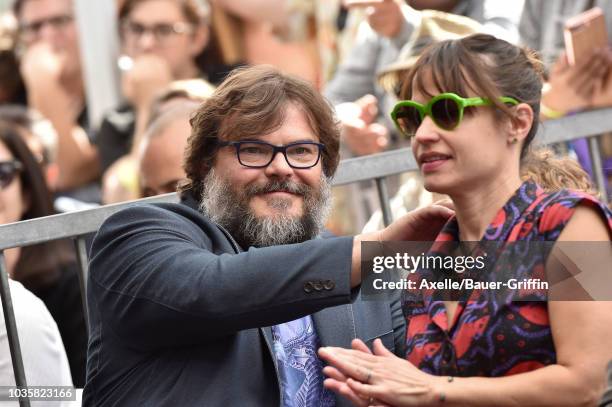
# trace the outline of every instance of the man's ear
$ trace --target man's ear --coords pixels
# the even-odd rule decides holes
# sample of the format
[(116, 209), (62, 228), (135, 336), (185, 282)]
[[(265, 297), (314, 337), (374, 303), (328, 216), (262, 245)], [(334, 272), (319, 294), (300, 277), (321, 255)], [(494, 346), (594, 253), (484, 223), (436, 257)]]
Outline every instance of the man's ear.
[(522, 142), (527, 136), (533, 125), (535, 118), (533, 109), (527, 103), (521, 103), (514, 107), (514, 117), (509, 122), (508, 142), (512, 142), (514, 140)]
[(210, 30), (208, 25), (201, 24), (196, 28), (192, 35), (192, 40), (190, 46), (191, 54), (193, 58), (197, 57), (207, 46), (209, 41), (210, 35)]

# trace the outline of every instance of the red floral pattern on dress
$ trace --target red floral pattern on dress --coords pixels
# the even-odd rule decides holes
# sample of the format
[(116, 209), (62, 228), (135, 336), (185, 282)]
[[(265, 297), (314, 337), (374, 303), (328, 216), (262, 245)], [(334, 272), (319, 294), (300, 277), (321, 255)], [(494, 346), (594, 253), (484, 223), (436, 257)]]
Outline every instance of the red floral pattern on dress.
[[(403, 296), (403, 311), (407, 320), (406, 359), (425, 372), (438, 375), (498, 377), (526, 372), (556, 363), (556, 354), (551, 332), (546, 301), (503, 301), (484, 290), (472, 292), (468, 301), (459, 301), (450, 330), (443, 301), (428, 296), (417, 301), (407, 293)], [(485, 233), (483, 241), (513, 242), (518, 241), (556, 241), (578, 205), (590, 205), (599, 211), (612, 232), (612, 212), (592, 197), (580, 192), (565, 190), (553, 193), (546, 193), (536, 184), (528, 181), (524, 183), (498, 213)], [(459, 232), (456, 219), (450, 219), (437, 238), (435, 242), (449, 242), (458, 241)], [(531, 277), (544, 276), (544, 262), (525, 256), (519, 260)], [(526, 290), (521, 295), (537, 295)]]

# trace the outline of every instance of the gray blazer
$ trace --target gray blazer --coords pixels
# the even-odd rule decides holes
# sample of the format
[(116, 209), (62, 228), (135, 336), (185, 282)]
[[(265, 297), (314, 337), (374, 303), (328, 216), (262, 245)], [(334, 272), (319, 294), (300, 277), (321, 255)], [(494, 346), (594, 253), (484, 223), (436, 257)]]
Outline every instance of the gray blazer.
[[(352, 247), (352, 237), (316, 239), (304, 243), (249, 250), (242, 253), (229, 234), (210, 222), (197, 211), (183, 204), (161, 204), (131, 207), (110, 217), (100, 229), (93, 242), (88, 289), (90, 336), (84, 406), (273, 406), (281, 404), (270, 326), (312, 314), (321, 345), (348, 347), (353, 338), (358, 337), (368, 341), (380, 336), (385, 344), (401, 354), (405, 327), (399, 302), (366, 302), (358, 299), (358, 293), (350, 288), (349, 281)], [(349, 405), (345, 400), (338, 400), (338, 406)]]

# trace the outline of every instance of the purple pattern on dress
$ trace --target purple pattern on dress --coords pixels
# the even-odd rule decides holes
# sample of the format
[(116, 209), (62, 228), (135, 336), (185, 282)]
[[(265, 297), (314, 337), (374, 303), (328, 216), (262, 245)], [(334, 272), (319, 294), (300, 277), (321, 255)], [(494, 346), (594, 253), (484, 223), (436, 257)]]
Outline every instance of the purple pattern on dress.
[[(556, 363), (556, 355), (548, 318), (547, 304), (545, 298), (529, 292), (525, 298), (535, 301), (513, 302), (511, 297), (499, 298), (492, 294), (492, 290), (473, 291), (468, 301), (460, 301), (456, 311), (456, 322), (449, 330), (446, 324), (446, 310), (442, 301), (435, 300), (430, 296), (416, 301), (414, 292), (404, 294), (402, 308), (407, 321), (406, 358), (422, 370), (437, 375), (472, 376), (484, 376), (495, 377), (525, 372)], [(524, 182), (499, 212), (484, 234), (483, 242), (496, 241), (503, 249), (504, 242), (517, 241), (555, 242), (570, 219), (575, 208), (580, 204), (591, 205), (603, 214), (612, 232), (612, 212), (593, 198), (583, 193), (565, 190), (553, 193), (546, 193), (533, 182)], [(534, 275), (534, 270), (544, 268), (547, 252), (527, 251), (528, 245), (518, 245), (512, 255), (518, 262), (508, 272), (520, 279)], [(459, 233), (457, 219), (450, 219), (436, 241), (445, 242), (458, 241)], [(495, 264), (494, 255), (487, 259), (487, 264)]]

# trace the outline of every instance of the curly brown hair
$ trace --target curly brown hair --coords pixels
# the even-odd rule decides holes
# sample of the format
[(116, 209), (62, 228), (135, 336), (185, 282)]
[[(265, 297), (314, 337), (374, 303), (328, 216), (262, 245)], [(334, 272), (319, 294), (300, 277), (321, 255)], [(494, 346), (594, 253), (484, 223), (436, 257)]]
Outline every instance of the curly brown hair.
[(202, 192), (202, 182), (213, 165), (220, 139), (235, 140), (267, 134), (277, 129), (283, 124), (288, 103), (293, 103), (300, 107), (305, 114), (312, 129), (324, 146), (322, 157), (323, 172), (329, 178), (333, 177), (339, 162), (339, 148), (340, 132), (332, 107), (326, 99), (306, 81), (282, 73), (273, 67), (260, 65), (251, 67), (236, 69), (200, 107), (191, 120), (192, 133), (188, 141), (184, 165), (187, 180), (178, 187), (180, 192), (190, 191), (198, 198)]
[(587, 193), (601, 199), (601, 195), (594, 186), (587, 172), (582, 168), (578, 162), (567, 156), (556, 156), (554, 152), (550, 149), (542, 147), (532, 151), (524, 158), (521, 168), (521, 178), (525, 180), (529, 179), (539, 184), (546, 192), (554, 192), (563, 189), (571, 189)]

